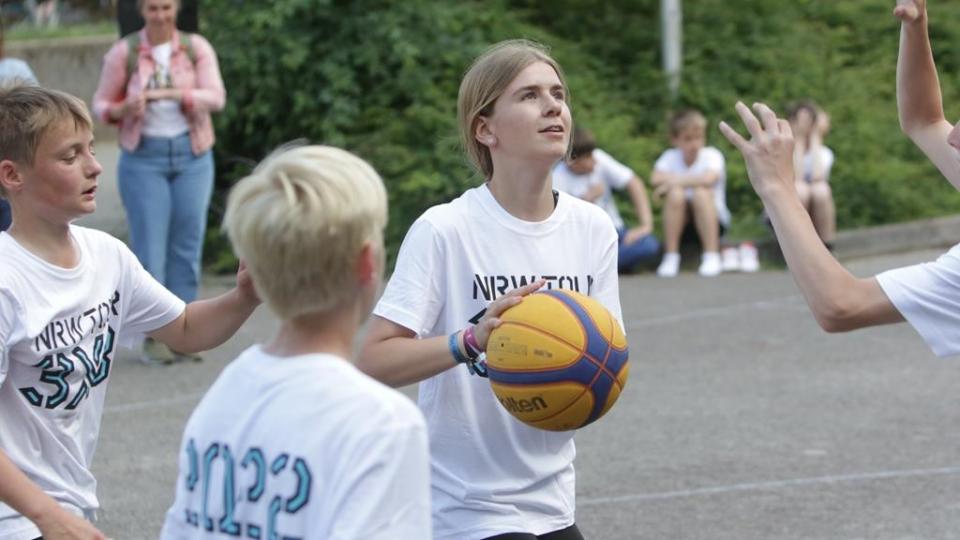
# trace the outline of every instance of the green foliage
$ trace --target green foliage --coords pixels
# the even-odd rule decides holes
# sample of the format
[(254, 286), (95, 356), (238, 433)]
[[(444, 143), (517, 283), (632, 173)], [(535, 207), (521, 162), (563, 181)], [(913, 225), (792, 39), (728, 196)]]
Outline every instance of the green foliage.
[[(719, 119), (733, 120), (733, 102), (763, 100), (781, 111), (790, 101), (810, 97), (831, 113), (833, 130), (826, 140), (837, 156), (832, 178), (841, 229), (945, 214), (960, 209), (960, 198), (900, 133), (896, 117), (894, 80), (899, 29), (890, 0), (698, 0), (684, 3), (684, 73), (679, 97), (670, 100), (660, 68), (659, 1), (507, 0), (456, 2), (441, 0), (275, 0), (269, 3), (234, 0), (209, 0), (203, 4), (207, 35), (218, 51), (230, 104), (217, 118), (219, 183), (221, 191), (277, 146), (297, 138), (344, 147), (369, 160), (383, 176), (390, 194), (391, 216), (387, 239), (394, 250), (411, 222), (429, 206), (449, 200), (480, 180), (466, 165), (457, 145), (456, 98), (460, 77), (473, 58), (488, 45), (506, 38), (529, 37), (548, 44), (568, 75), (576, 121), (593, 128), (602, 147), (647, 178), (656, 156), (669, 145), (664, 122), (671, 109), (689, 106), (700, 108), (712, 122), (708, 137), (728, 158), (728, 201), (739, 223), (754, 223), (762, 210), (746, 179), (742, 160), (714, 127)], [(947, 105), (960, 103), (960, 61), (948, 48), (960, 39), (960, 5), (937, 3), (931, 7), (931, 31)]]

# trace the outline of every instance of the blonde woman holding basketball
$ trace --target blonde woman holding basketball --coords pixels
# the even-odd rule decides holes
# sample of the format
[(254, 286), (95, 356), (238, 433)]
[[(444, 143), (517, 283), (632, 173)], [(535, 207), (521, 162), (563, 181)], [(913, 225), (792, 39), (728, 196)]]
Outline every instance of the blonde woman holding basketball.
[(476, 59), (462, 80), (458, 100), (460, 135), (468, 158), (486, 181), (452, 201), (429, 209), (412, 226), (403, 242), (394, 272), (377, 307), (358, 362), (361, 369), (393, 387), (419, 382), (419, 403), (427, 421), (430, 440), (434, 539), (439, 540), (575, 540), (584, 538), (575, 525), (574, 445), (572, 432), (548, 432), (529, 427), (514, 419), (497, 401), (487, 381), (481, 355), (501, 313), (541, 287), (573, 289), (596, 298), (622, 322), (617, 277), (617, 235), (607, 215), (597, 206), (551, 189), (551, 168), (568, 153), (572, 129), (569, 96), (561, 68), (540, 45), (522, 39), (497, 43)]

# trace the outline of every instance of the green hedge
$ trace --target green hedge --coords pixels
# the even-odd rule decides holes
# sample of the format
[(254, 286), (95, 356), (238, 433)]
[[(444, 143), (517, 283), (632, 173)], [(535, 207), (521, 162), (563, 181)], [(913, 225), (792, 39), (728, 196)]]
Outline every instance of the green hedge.
[[(671, 109), (688, 105), (702, 109), (711, 121), (710, 142), (723, 150), (728, 162), (728, 200), (742, 235), (755, 231), (761, 204), (749, 188), (742, 161), (715, 128), (719, 118), (732, 119), (732, 106), (736, 99), (765, 101), (779, 109), (795, 99), (812, 97), (831, 113), (833, 129), (826, 141), (838, 156), (832, 178), (841, 229), (946, 214), (960, 210), (960, 198), (900, 133), (896, 117), (894, 80), (899, 28), (889, 0), (698, 0), (684, 3), (684, 76), (678, 100), (670, 101), (660, 69), (659, 0), (591, 2), (577, 0), (452, 2), (443, 0), (274, 0), (270, 3), (210, 0), (204, 3), (205, 33), (218, 51), (228, 91), (228, 108), (217, 117), (218, 188), (222, 191), (280, 143), (300, 138), (345, 147), (370, 161), (382, 175), (390, 192), (391, 216), (387, 239), (394, 250), (411, 222), (427, 207), (448, 200), (478, 181), (461, 156), (456, 141), (455, 111), (458, 82), (469, 62), (489, 44), (506, 38), (527, 37), (547, 43), (568, 74), (576, 121), (591, 126), (603, 147), (646, 178), (657, 155), (666, 147), (665, 118)], [(960, 62), (949, 48), (960, 41), (960, 5), (940, 3), (931, 6), (933, 38), (949, 116), (960, 104)], [(229, 260), (221, 241), (208, 251), (213, 259)]]

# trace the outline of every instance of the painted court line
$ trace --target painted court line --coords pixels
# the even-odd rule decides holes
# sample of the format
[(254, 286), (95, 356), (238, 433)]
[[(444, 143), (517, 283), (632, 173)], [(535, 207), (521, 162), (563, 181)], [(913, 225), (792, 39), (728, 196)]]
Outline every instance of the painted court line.
[(188, 402), (198, 401), (206, 392), (199, 392), (197, 393), (179, 395), (163, 399), (135, 402), (113, 405), (109, 405), (104, 408), (104, 413), (121, 413), (134, 412), (152, 408)]
[(875, 481), (893, 479), (938, 476), (960, 475), (960, 466), (929, 469), (913, 469), (815, 477), (763, 482), (754, 482), (665, 492), (633, 494), (608, 497), (578, 497), (577, 502), (578, 506), (592, 506), (608, 504), (633, 503), (712, 495), (720, 495), (738, 492), (757, 491), (767, 491), (800, 486)]
[(790, 308), (799, 308), (808, 309), (802, 295), (792, 295), (772, 299), (764, 300), (693, 310), (682, 313), (658, 317), (649, 317), (625, 322), (627, 330), (659, 325), (661, 324), (695, 320), (719, 316), (728, 316), (731, 312), (742, 311), (751, 311)]

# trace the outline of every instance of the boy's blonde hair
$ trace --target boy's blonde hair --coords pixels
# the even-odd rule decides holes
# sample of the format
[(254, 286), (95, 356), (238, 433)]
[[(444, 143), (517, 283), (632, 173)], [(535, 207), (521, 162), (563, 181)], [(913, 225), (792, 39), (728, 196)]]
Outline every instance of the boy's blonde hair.
[[(65, 121), (72, 121), (76, 129), (92, 130), (93, 123), (88, 110), (83, 101), (67, 93), (37, 86), (16, 83), (0, 87), (0, 161), (7, 160), (22, 164), (33, 164), (38, 146), (44, 134), (51, 128)], [(6, 196), (4, 189), (0, 185), (0, 196)]]
[(347, 151), (327, 146), (302, 146), (279, 149), (262, 161), (250, 175), (238, 182), (229, 195), (223, 226), (230, 239), (237, 256), (246, 263), (259, 295), (281, 319), (286, 320), (305, 314), (326, 313), (349, 302), (357, 296), (356, 265), (363, 246), (368, 242), (377, 250), (382, 250), (382, 233), (387, 221), (387, 194), (380, 177), (370, 165)]
[[(566, 89), (566, 81), (562, 70), (557, 62), (550, 56), (546, 47), (538, 43), (522, 39), (502, 41), (490, 47), (474, 61), (462, 79), (458, 95), (458, 121), (461, 143), (470, 162), (485, 178), (489, 179), (493, 173), (493, 164), (489, 149), (475, 138), (474, 131), (478, 117), (492, 115), (495, 101), (500, 97), (510, 83), (523, 69), (537, 62), (543, 62), (551, 66)], [(569, 88), (565, 93), (565, 100), (569, 103)]]
[(706, 129), (707, 121), (704, 115), (699, 111), (695, 109), (685, 109), (677, 112), (672, 115), (669, 121), (669, 129), (671, 137), (675, 137), (688, 130), (693, 128), (700, 129)]

